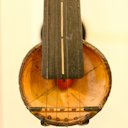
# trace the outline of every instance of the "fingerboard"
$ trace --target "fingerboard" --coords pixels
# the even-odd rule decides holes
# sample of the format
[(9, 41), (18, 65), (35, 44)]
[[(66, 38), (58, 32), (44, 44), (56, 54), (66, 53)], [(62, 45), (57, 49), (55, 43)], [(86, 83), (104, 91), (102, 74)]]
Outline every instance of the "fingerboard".
[(60, 78), (58, 79), (74, 78), (78, 78), (82, 77), (84, 73), (83, 64), (83, 55), (82, 34), (82, 26), (80, 12), (80, 1), (78, 0), (44, 0), (44, 20), (42, 38), (42, 76), (45, 78), (49, 79), (53, 79)]

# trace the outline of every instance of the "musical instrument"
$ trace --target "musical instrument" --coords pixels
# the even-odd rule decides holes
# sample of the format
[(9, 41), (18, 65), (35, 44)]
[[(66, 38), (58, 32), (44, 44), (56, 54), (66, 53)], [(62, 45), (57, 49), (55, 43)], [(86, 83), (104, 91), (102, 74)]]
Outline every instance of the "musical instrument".
[(42, 35), (42, 42), (30, 50), (23, 61), (20, 72), (19, 78), (20, 90), (22, 98), (28, 110), (34, 115), (41, 120), (41, 124), (44, 125), (69, 126), (79, 124), (87, 124), (91, 118), (97, 114), (103, 107), (109, 95), (111, 87), (111, 73), (110, 68), (107, 61), (102, 53), (97, 49), (93, 46), (82, 39), (82, 26), (80, 14), (80, 0), (44, 0), (44, 21)]

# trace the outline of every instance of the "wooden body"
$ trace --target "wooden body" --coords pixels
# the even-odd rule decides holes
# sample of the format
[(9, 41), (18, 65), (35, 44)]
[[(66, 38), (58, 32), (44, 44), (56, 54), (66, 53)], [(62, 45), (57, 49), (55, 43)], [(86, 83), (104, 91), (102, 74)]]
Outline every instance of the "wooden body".
[(79, 79), (74, 79), (74, 81), (72, 85), (66, 90), (61, 90), (57, 87), (57, 83), (55, 78), (50, 80), (42, 78), (41, 73), (41, 71), (42, 45), (40, 44), (35, 47), (29, 52), (25, 58), (21, 67), (19, 79), (21, 95), (24, 102), (26, 106), (30, 111), (30, 112), (41, 120), (43, 124), (48, 124), (66, 126), (78, 124), (83, 124), (88, 122), (88, 120), (98, 113), (102, 108), (106, 101), (110, 91), (111, 87), (111, 74), (109, 66), (104, 56), (94, 47), (88, 43), (84, 42), (83, 41), (83, 46), (84, 68), (84, 77), (83, 77)]

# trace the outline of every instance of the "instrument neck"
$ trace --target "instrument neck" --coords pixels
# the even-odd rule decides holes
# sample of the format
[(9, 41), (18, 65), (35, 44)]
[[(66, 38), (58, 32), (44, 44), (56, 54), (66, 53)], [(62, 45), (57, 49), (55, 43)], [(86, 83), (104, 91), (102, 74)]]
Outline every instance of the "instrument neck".
[(61, 79), (70, 78), (79, 78), (83, 76), (83, 71), (84, 73), (83, 66), (83, 56), (82, 51), (83, 53), (82, 38), (82, 26), (80, 12), (80, 1), (78, 0), (77, 1), (71, 0), (44, 0), (44, 20), (43, 39), (43, 58), (42, 58), (44, 63), (43, 64), (42, 68), (44, 69), (42, 73), (44, 78), (63, 78)]

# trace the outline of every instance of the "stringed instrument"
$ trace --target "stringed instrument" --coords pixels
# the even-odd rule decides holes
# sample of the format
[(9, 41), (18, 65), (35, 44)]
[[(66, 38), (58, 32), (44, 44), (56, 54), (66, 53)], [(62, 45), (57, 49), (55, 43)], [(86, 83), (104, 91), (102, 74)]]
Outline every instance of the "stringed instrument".
[(20, 72), (19, 78), (20, 90), (22, 98), (28, 110), (39, 119), (41, 120), (41, 124), (44, 125), (69, 126), (79, 124), (87, 124), (91, 118), (99, 112), (103, 107), (109, 95), (111, 87), (111, 73), (110, 68), (107, 61), (101, 52), (93, 46), (85, 41), (82, 37), (83, 36), (81, 16), (80, 15), (80, 0), (44, 0), (44, 21), (42, 33), (42, 42), (30, 50), (23, 61)]

